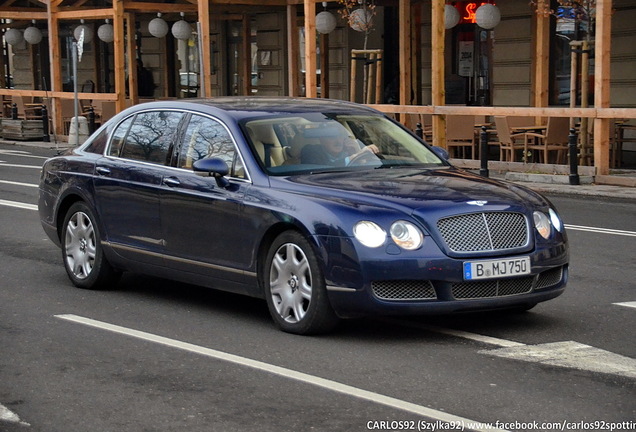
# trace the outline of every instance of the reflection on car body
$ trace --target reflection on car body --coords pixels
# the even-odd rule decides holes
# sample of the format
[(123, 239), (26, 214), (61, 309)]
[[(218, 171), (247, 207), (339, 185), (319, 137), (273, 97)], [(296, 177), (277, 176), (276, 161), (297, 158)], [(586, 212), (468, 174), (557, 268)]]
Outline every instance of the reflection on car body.
[[(284, 331), (305, 334), (331, 330), (340, 319), (368, 315), (404, 315), (499, 309), (525, 310), (563, 293), (568, 277), (568, 250), (565, 230), (555, 209), (543, 196), (517, 185), (497, 182), (455, 168), (401, 125), (369, 107), (338, 101), (285, 98), (219, 98), (200, 100), (153, 102), (129, 108), (106, 123), (82, 147), (46, 162), (41, 175), (39, 207), (42, 225), (50, 238), (61, 247), (65, 269), (75, 286), (94, 289), (112, 287), (123, 270), (138, 272), (264, 298), (275, 323)], [(317, 154), (328, 141), (335, 146), (330, 157), (302, 160), (310, 145)]]

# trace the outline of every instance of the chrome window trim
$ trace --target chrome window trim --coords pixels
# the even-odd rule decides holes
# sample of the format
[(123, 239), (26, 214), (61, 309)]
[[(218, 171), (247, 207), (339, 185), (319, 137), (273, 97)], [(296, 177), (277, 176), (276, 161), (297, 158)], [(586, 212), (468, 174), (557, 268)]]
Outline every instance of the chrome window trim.
[[(109, 134), (107, 143), (104, 152), (102, 156), (109, 159), (130, 161), (136, 163), (148, 166), (167, 168), (181, 172), (194, 173), (194, 171), (183, 168), (142, 161), (110, 155), (109, 152), (112, 144), (113, 134), (116, 129), (124, 122), (130, 118), (139, 114), (150, 112), (161, 111), (181, 112), (181, 113), (205, 117), (222, 125), (230, 137), (243, 166), (245, 171), (245, 178), (241, 178), (232, 176), (227, 177), (234, 181), (247, 183), (251, 184), (252, 182), (250, 173), (234, 136), (226, 124), (218, 118), (210, 114), (204, 113), (197, 111), (180, 108), (147, 108), (135, 112), (123, 118), (113, 126), (112, 130)], [(179, 144), (183, 144), (181, 141)]]

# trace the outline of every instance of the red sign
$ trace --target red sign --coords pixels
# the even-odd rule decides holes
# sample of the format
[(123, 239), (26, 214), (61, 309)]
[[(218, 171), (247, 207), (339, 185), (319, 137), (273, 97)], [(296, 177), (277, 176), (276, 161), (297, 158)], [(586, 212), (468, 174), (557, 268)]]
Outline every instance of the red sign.
[(479, 6), (486, 4), (496, 4), (488, 1), (475, 2), (463, 1), (457, 1), (459, 2), (454, 2), (453, 6), (457, 8), (460, 14), (460, 19), (459, 24), (476, 24), (475, 15), (476, 11)]

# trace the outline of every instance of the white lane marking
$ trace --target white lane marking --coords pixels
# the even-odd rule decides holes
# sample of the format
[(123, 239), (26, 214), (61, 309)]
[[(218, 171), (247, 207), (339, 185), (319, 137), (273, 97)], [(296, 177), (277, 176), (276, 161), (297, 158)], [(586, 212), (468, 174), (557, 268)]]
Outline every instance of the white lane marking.
[(631, 236), (636, 237), (636, 232), (633, 231), (619, 230), (603, 228), (583, 226), (565, 224), (565, 228), (571, 230), (575, 230), (589, 232), (593, 232), (605, 234), (609, 234), (625, 236)]
[(12, 167), (19, 168), (23, 168), (36, 169), (41, 170), (42, 168), (41, 164), (37, 166), (33, 165), (12, 164), (7, 163), (4, 161), (0, 161), (0, 166)]
[(634, 308), (636, 308), (636, 301), (632, 301), (634, 302), (628, 302), (612, 303), (615, 305), (627, 307)]
[[(108, 331), (129, 336), (194, 353), (248, 367), (283, 377), (292, 379), (346, 395), (351, 396), (432, 419), (455, 424), (477, 424), (477, 422), (395, 398), (368, 391), (334, 381), (322, 378), (255, 360), (227, 353), (156, 335), (91, 319), (70, 314), (56, 315), (56, 317), (62, 319)], [(477, 431), (486, 430), (500, 430), (502, 429), (472, 429)]]
[[(636, 360), (587, 345), (572, 341), (530, 345), (463, 331), (397, 320), (383, 319), (385, 322), (407, 327), (425, 330), (462, 338), (500, 347), (496, 349), (479, 350), (479, 353), (506, 358), (547, 364), (551, 365), (636, 378)], [(634, 302), (632, 307), (636, 307), (636, 302)]]
[(600, 349), (573, 341), (566, 341), (542, 344), (478, 351), (480, 353), (510, 359), (568, 368), (622, 376), (636, 379), (636, 360), (631, 358), (616, 354)]
[(389, 323), (405, 327), (408, 327), (433, 332), (480, 342), (486, 344), (501, 347), (508, 347), (525, 346), (525, 344), (513, 341), (506, 340), (488, 336), (472, 333), (460, 330), (445, 328), (424, 324), (386, 318), (379, 320)]
[(42, 156), (38, 156), (34, 155), (29, 152), (25, 151), (13, 150), (4, 150), (0, 149), (0, 154), (4, 154), (14, 156), (18, 156), (31, 158), (42, 159), (48, 159), (48, 157)]
[(38, 210), (38, 206), (36, 205), (6, 200), (0, 199), (0, 205), (24, 209), (33, 210)]
[(19, 424), (23, 426), (29, 426), (31, 425), (27, 423), (20, 420), (19, 416), (11, 411), (7, 408), (1, 404), (0, 405), (0, 421), (2, 421)]
[(38, 184), (33, 184), (18, 182), (11, 181), (5, 180), (0, 180), (0, 183), (4, 184), (15, 185), (20, 186), (37, 188), (38, 186)]

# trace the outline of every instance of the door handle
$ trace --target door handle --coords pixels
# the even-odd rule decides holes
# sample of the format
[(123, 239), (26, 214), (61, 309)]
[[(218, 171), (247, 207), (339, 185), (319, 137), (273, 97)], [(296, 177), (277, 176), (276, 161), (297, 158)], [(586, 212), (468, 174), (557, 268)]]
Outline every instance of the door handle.
[(110, 175), (111, 172), (110, 169), (109, 169), (105, 167), (96, 167), (96, 170), (97, 174), (102, 175)]
[(176, 187), (180, 185), (180, 181), (177, 178), (173, 177), (164, 177), (163, 182), (166, 185), (170, 187)]

